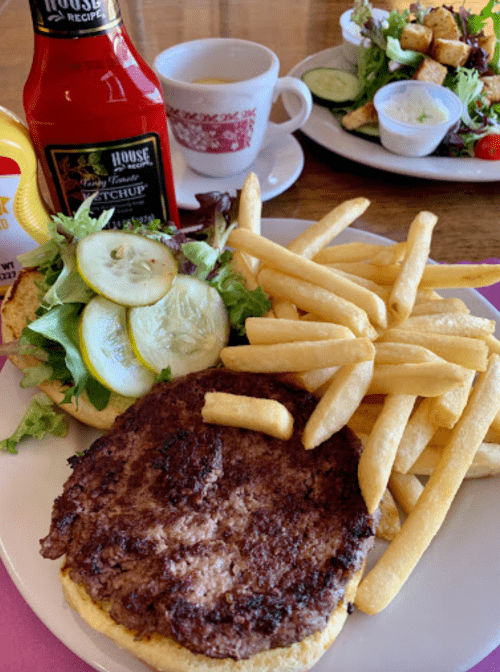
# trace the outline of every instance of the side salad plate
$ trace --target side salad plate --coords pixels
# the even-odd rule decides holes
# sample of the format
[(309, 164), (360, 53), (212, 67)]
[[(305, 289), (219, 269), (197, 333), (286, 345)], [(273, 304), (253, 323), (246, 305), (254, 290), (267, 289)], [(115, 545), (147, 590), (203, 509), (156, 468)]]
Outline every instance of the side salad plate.
[[(301, 129), (303, 133), (318, 144), (339, 155), (370, 167), (387, 171), (392, 173), (436, 180), (474, 182), (490, 182), (500, 180), (500, 161), (491, 161), (468, 157), (453, 158), (449, 157), (429, 156), (418, 158), (409, 158), (392, 153), (384, 148), (376, 139), (365, 139), (344, 130), (334, 115), (325, 107), (314, 104), (310, 117)], [(330, 67), (355, 72), (355, 67), (345, 58), (343, 45), (339, 45), (311, 55), (293, 67), (288, 75), (300, 78), (309, 70), (320, 67)], [(297, 113), (297, 103), (291, 94), (284, 94), (283, 103), (287, 113), (291, 115)]]
[[(355, 610), (337, 639), (311, 672), (381, 672), (467, 672), (500, 644), (500, 585), (498, 567), (500, 544), (500, 517), (498, 513), (498, 480), (484, 478), (466, 482), (461, 489), (442, 528), (401, 592), (381, 614), (372, 617)], [(43, 559), (39, 552), (39, 539), (48, 533), (52, 503), (70, 472), (66, 459), (89, 445), (96, 432), (72, 420), (69, 433), (64, 439), (50, 437), (38, 442), (26, 440), (15, 455), (0, 452), (0, 555), (17, 588), (33, 610), (59, 640), (99, 672), (147, 672), (146, 667), (84, 624), (65, 602), (58, 579), (58, 563)], [(7, 436), (15, 429), (32, 392), (19, 387), (21, 373), (8, 362), (0, 374), (0, 435)], [(268, 219), (263, 221), (263, 235), (281, 244), (287, 244), (310, 223), (300, 220)], [(463, 299), (475, 315), (494, 319), (500, 326), (500, 314), (475, 290), (454, 290), (453, 294)], [(388, 243), (392, 241), (352, 228), (339, 235), (339, 242)], [(368, 562), (373, 563), (385, 549), (385, 542), (378, 540)], [(22, 633), (16, 633), (14, 646), (22, 647)], [(0, 629), (10, 616), (6, 611), (0, 618)], [(56, 661), (51, 661), (54, 672), (63, 670)]]

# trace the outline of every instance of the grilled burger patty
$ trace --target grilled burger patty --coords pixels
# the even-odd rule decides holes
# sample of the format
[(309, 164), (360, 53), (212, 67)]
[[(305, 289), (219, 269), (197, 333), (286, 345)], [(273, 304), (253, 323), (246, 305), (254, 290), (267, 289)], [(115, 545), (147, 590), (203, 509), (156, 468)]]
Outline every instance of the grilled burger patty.
[[(50, 533), (40, 542), (43, 557), (54, 559), (64, 556), (71, 580), (83, 586), (94, 601), (105, 604), (114, 620), (143, 637), (154, 632), (165, 635), (195, 653), (215, 658), (247, 658), (260, 651), (287, 646), (325, 627), (332, 612), (343, 599), (345, 586), (359, 569), (373, 540), (375, 521), (367, 512), (358, 486), (357, 469), (362, 444), (347, 427), (314, 450), (304, 450), (300, 435), (317, 401), (309, 393), (289, 388), (273, 376), (210, 369), (159, 385), (118, 418), (110, 434), (94, 442), (84, 454), (70, 458), (72, 473), (54, 504)], [(285, 405), (294, 417), (294, 434), (290, 441), (281, 441), (259, 432), (205, 424), (200, 413), (208, 390), (275, 399)]]

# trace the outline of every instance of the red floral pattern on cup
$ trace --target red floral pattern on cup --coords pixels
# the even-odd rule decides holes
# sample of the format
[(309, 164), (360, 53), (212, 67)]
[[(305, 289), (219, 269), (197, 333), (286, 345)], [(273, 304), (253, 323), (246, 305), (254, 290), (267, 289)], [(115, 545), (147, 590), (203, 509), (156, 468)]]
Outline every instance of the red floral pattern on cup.
[(189, 149), (207, 153), (226, 153), (239, 151), (250, 146), (255, 122), (256, 109), (242, 111), (230, 113), (212, 114), (195, 113), (173, 108), (167, 105), (166, 107), (172, 131), (178, 143)]

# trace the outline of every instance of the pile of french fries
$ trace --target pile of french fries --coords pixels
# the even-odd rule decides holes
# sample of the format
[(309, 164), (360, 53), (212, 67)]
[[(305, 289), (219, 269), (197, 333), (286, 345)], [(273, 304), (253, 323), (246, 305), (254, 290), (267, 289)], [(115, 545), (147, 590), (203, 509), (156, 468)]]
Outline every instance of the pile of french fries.
[(444, 298), (438, 292), (443, 288), (487, 286), (500, 280), (500, 265), (437, 265), (429, 262), (430, 241), (438, 217), (424, 210), (411, 221), (406, 242), (386, 246), (358, 243), (330, 245), (337, 235), (364, 213), (370, 201), (360, 197), (342, 203), (283, 248), (260, 234), (261, 199), (257, 177), (250, 173), (243, 187), (237, 228), (229, 236), (228, 245), (234, 249), (234, 261), (250, 287), (262, 286), (272, 299), (273, 309), (267, 317), (247, 319), (246, 328), (249, 345), (226, 347), (220, 355), (224, 366), (239, 371), (278, 373), (317, 396), (318, 403), (305, 428), (303, 442), (305, 449), (313, 449), (346, 424), (359, 435), (364, 445), (358, 472), (361, 491), (370, 514), (380, 507), (382, 514), (377, 533), (390, 541), (384, 554), (361, 581), (355, 602), (365, 613), (378, 613), (394, 598), (441, 526), (463, 479), (500, 474), (500, 342), (494, 337), (495, 321), (471, 315), (465, 303), (457, 298)]

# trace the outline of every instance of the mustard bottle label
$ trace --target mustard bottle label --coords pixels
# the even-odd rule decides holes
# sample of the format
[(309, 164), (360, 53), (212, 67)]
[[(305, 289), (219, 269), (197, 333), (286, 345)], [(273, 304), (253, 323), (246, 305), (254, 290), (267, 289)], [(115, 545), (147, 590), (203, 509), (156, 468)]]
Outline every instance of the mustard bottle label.
[(13, 283), (22, 268), (16, 258), (19, 254), (36, 248), (37, 244), (21, 227), (15, 217), (13, 211), (14, 195), (17, 190), (20, 179), (20, 175), (6, 176), (0, 175), (0, 295), (4, 294), (9, 285)]
[(35, 32), (52, 37), (67, 38), (93, 36), (108, 32), (112, 28), (121, 24), (122, 20), (119, 7), (116, 0), (30, 0), (30, 6)]

